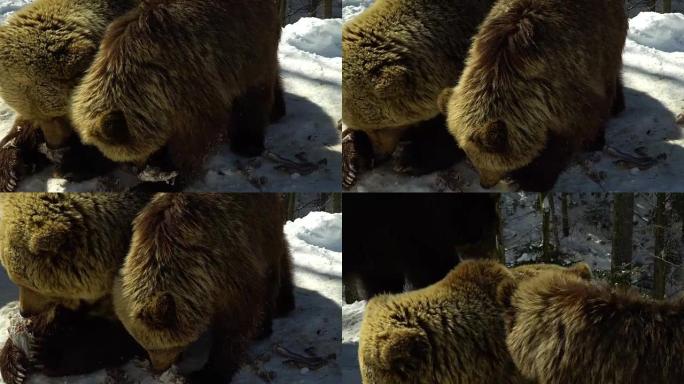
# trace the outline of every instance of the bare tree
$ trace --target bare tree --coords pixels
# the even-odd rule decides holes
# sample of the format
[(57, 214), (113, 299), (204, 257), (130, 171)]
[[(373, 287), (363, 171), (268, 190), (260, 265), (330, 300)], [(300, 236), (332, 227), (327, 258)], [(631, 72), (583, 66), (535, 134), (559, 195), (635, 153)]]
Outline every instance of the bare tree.
[(285, 26), (287, 23), (288, 16), (287, 11), (287, 0), (278, 0), (279, 16), (279, 18), (281, 22), (281, 26)]
[(323, 14), (324, 18), (332, 18), (333, 16), (333, 0), (324, 0), (324, 10)]
[(542, 215), (542, 255), (541, 260), (545, 263), (551, 263), (551, 255), (550, 232), (550, 213), (549, 204), (544, 204), (544, 200), (548, 197), (545, 193), (540, 193), (539, 198), (538, 205)]
[(505, 264), (506, 260), (505, 255), (505, 250), (503, 234), (503, 229), (504, 225), (503, 221), (502, 208), (503, 203), (501, 195), (497, 193), (496, 200), (496, 211), (497, 215), (496, 230), (496, 257), (501, 263)]
[(666, 282), (669, 271), (669, 258), (666, 251), (665, 242), (665, 230), (667, 225), (667, 221), (665, 211), (667, 196), (663, 192), (656, 194), (656, 202), (654, 224), (654, 284), (653, 297), (657, 299), (664, 299), (666, 291)]
[(549, 203), (551, 217), (551, 221), (553, 233), (555, 244), (555, 249), (557, 253), (560, 249), (560, 245), (559, 230), (558, 218), (556, 214), (555, 203), (555, 194), (549, 194), (547, 198)]
[(563, 237), (568, 237), (570, 233), (569, 223), (568, 204), (568, 193), (561, 193), (561, 204), (562, 226)]
[(613, 230), (612, 247), (611, 270), (611, 275), (613, 282), (622, 285), (630, 285), (629, 265), (631, 264), (632, 258), (633, 221), (634, 211), (634, 193), (615, 193), (613, 199)]

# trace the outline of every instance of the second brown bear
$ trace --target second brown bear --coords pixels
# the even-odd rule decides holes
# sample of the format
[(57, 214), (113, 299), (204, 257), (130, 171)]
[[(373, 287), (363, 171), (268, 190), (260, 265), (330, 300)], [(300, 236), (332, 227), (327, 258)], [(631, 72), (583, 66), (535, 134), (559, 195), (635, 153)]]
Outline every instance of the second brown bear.
[(212, 383), (227, 382), (239, 368), (250, 342), (256, 337), (270, 333), (272, 317), (285, 314), (294, 308), (293, 284), (290, 256), (283, 229), (285, 215), (280, 198), (275, 195), (253, 194), (159, 194), (134, 221), (134, 232), (130, 251), (114, 287), (113, 294), (116, 314), (130, 333), (147, 351), (155, 371), (165, 371), (176, 361), (185, 349), (207, 331), (211, 330), (213, 341), (208, 362), (202, 369), (189, 375), (193, 383)]
[(227, 137), (234, 151), (241, 155), (254, 156), (263, 152), (265, 129), (272, 119), (284, 115), (284, 102), (280, 85), (277, 52), (281, 29), (275, 2), (271, 0), (175, 0), (171, 1), (144, 1), (132, 11), (117, 19), (109, 26), (96, 57), (73, 95), (71, 115), (75, 128), (85, 143), (95, 145), (109, 158), (118, 162), (132, 162), (142, 164), (152, 161), (156, 166), (178, 170), (185, 182), (200, 169), (209, 151), (221, 137)]
[(562, 0), (502, 0), (497, 3), (483, 23), (473, 41), (463, 73), (446, 106), (449, 129), (480, 174), (480, 184), (489, 189), (509, 174), (525, 190), (545, 191), (553, 187), (558, 176), (576, 152), (587, 149), (602, 149), (604, 142), (604, 125), (611, 115), (625, 109), (621, 81), (622, 52), (627, 32), (627, 20), (623, 0), (579, 0), (570, 2)]

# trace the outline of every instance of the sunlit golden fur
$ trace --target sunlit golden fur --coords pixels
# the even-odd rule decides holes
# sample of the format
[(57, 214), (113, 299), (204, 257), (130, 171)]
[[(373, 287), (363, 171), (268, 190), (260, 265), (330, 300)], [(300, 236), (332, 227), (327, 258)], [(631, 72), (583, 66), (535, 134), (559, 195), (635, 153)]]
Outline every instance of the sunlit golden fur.
[[(380, 135), (397, 135), (389, 130), (402, 130), (409, 126), (432, 118), (438, 114), (437, 97), (442, 89), (456, 84), (472, 37), (493, 2), (474, 0), (456, 2), (452, 0), (377, 0), (360, 15), (345, 24), (343, 32), (343, 122), (352, 129), (367, 131), (389, 129), (376, 133)], [(395, 140), (388, 149), (374, 138), (375, 152), (384, 155), (391, 153), (397, 145)]]
[(684, 382), (684, 365), (681, 360), (684, 349), (684, 300), (658, 301), (642, 296), (636, 291), (617, 291), (605, 285), (592, 284), (573, 275), (548, 272), (523, 282), (512, 294), (509, 314), (507, 344), (514, 361), (525, 376), (541, 384), (598, 384), (607, 383), (620, 384), (677, 383)]
[(34, 193), (15, 193), (0, 195), (0, 260), (9, 277), (20, 289), (20, 308), (24, 314), (32, 315), (49, 310), (57, 304), (73, 309), (77, 308), (81, 301), (92, 303), (110, 295), (113, 281), (128, 250), (131, 234), (131, 222), (147, 200), (146, 195), (132, 194), (112, 194), (86, 193), (64, 194)]
[(271, 315), (284, 313), (293, 308), (292, 276), (288, 247), (283, 233), (284, 213), (279, 196), (263, 194), (158, 194), (134, 222), (134, 232), (130, 250), (113, 291), (116, 313), (130, 333), (148, 352), (155, 370), (162, 371), (174, 363), (180, 353), (206, 331), (211, 330), (214, 339), (210, 358), (204, 370), (224, 380), (228, 379), (238, 367), (251, 340), (265, 328), (270, 329)]
[[(181, 171), (197, 171), (213, 146), (227, 133), (236, 152), (254, 155), (263, 150), (263, 129), (268, 125), (278, 81), (277, 49), (280, 33), (275, 1), (271, 0), (182, 0), (160, 1), (145, 0), (135, 9), (114, 21), (107, 30), (93, 63), (86, 72), (83, 80), (74, 93), (71, 115), (75, 128), (85, 143), (95, 145), (110, 159), (121, 162), (143, 162), (160, 149), (166, 147), (173, 164)], [(239, 97), (247, 98), (247, 106), (241, 110), (249, 121), (232, 128), (245, 131), (230, 131), (231, 121), (231, 110)]]
[(396, 295), (385, 295), (377, 296), (369, 301), (361, 328), (359, 350), (359, 363), (364, 384), (439, 383), (453, 384), (502, 383), (525, 383), (512, 361), (506, 349), (504, 321), (505, 300), (515, 288), (518, 282), (539, 274), (544, 270), (562, 270), (574, 275), (587, 275), (584, 267), (567, 269), (557, 266), (533, 265), (510, 269), (492, 260), (473, 260), (462, 262), (441, 281), (426, 288)]
[(525, 167), (546, 150), (548, 141), (553, 138), (570, 153), (589, 147), (600, 141), (603, 136), (603, 125), (609, 117), (616, 95), (622, 63), (621, 57), (627, 30), (627, 22), (623, 0), (579, 0), (575, 1), (555, 0), (499, 0), (483, 23), (474, 39), (461, 77), (448, 104), (448, 128), (480, 174), (481, 185), (491, 187), (509, 172)]
[(7, 104), (18, 113), (20, 119), (29, 120), (44, 131), (48, 142), (57, 145), (73, 131), (66, 120), (69, 110), (69, 103), (72, 91), (94, 58), (107, 25), (115, 18), (133, 6), (134, 0), (36, 0), (9, 17), (4, 25), (0, 26), (0, 95)]
[(518, 266), (510, 269), (517, 280), (521, 281), (526, 280), (547, 272), (562, 273), (568, 273), (586, 280), (592, 280), (592, 275), (591, 268), (587, 263), (579, 262), (569, 267), (565, 267), (554, 264), (530, 264)]

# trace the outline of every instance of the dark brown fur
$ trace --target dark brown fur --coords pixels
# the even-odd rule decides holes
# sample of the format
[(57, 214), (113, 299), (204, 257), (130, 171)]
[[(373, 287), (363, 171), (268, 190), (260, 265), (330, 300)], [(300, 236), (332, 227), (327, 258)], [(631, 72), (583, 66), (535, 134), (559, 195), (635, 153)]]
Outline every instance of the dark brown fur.
[(507, 344), (514, 361), (524, 375), (542, 384), (652, 384), (684, 383), (684, 365), (681, 360), (684, 349), (684, 300), (656, 301), (642, 296), (634, 291), (616, 291), (606, 286), (589, 283), (571, 275), (545, 273), (536, 278), (521, 283), (512, 296)]
[(482, 187), (490, 188), (508, 174), (520, 176), (524, 189), (545, 191), (553, 186), (560, 172), (576, 152), (602, 146), (605, 121), (613, 114), (625, 108), (620, 77), (622, 55), (627, 29), (623, 0), (592, 1), (588, 0), (568, 2), (560, 0), (501, 0), (494, 7), (483, 23), (474, 39), (462, 76), (448, 103), (449, 129), (479, 172)]
[(259, 155), (264, 147), (264, 130), (272, 119), (276, 119), (284, 113), (282, 89), (279, 84), (277, 54), (280, 29), (274, 0), (194, 0), (152, 1), (148, 0), (110, 25), (95, 59), (73, 97), (72, 120), (83, 141), (95, 145), (109, 158), (115, 161), (143, 163), (162, 148), (167, 147), (170, 161), (185, 179), (192, 177), (201, 167), (210, 151), (221, 138), (227, 136), (234, 151), (247, 156)]
[(51, 377), (58, 377), (85, 374), (102, 369), (118, 367), (133, 358), (144, 356), (144, 351), (127, 332), (118, 321), (91, 314), (83, 307), (77, 312), (58, 307), (55, 314), (49, 316), (39, 315), (32, 318), (27, 330), (30, 350), (25, 351), (9, 337), (0, 354), (0, 372), (6, 384), (20, 384), (33, 373), (39, 373)]
[[(437, 99), (442, 89), (456, 84), (472, 37), (478, 25), (492, 6), (493, 0), (481, 1), (425, 0), (379, 0), (360, 15), (346, 23), (343, 33), (343, 120), (350, 130), (362, 130), (370, 137), (373, 149), (372, 159), (383, 160), (393, 153), (405, 129), (438, 116)], [(351, 141), (343, 149), (343, 177), (353, 182), (364, 169), (358, 167), (359, 163), (368, 163), (369, 159), (358, 159), (364, 152), (356, 151)]]
[(426, 288), (396, 295), (385, 295), (377, 296), (368, 302), (361, 329), (359, 348), (359, 361), (363, 384), (416, 384), (425, 383), (456, 384), (527, 383), (514, 364), (506, 347), (505, 314), (510, 303), (508, 299), (519, 283), (552, 271), (561, 275), (577, 276), (581, 279), (590, 277), (588, 266), (582, 263), (570, 268), (544, 264), (527, 265), (510, 269), (492, 260), (470, 260), (461, 263), (442, 280)]
[(148, 351), (154, 370), (163, 371), (170, 367), (186, 347), (210, 329), (214, 339), (207, 365), (201, 370), (192, 374), (191, 379), (198, 383), (228, 381), (239, 367), (251, 340), (270, 331), (272, 316), (285, 314), (294, 307), (291, 262), (283, 231), (284, 217), (282, 203), (277, 195), (259, 194), (158, 194), (134, 222), (134, 234), (128, 256), (115, 285), (114, 294), (116, 313), (133, 337)]

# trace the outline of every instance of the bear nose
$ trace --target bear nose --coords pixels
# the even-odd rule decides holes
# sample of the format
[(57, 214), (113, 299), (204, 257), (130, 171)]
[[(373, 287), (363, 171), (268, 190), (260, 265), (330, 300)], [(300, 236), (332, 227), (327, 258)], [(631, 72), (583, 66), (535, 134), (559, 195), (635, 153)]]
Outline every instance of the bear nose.
[(20, 308), (19, 312), (22, 318), (29, 318), (35, 315), (35, 312), (22, 308)]

